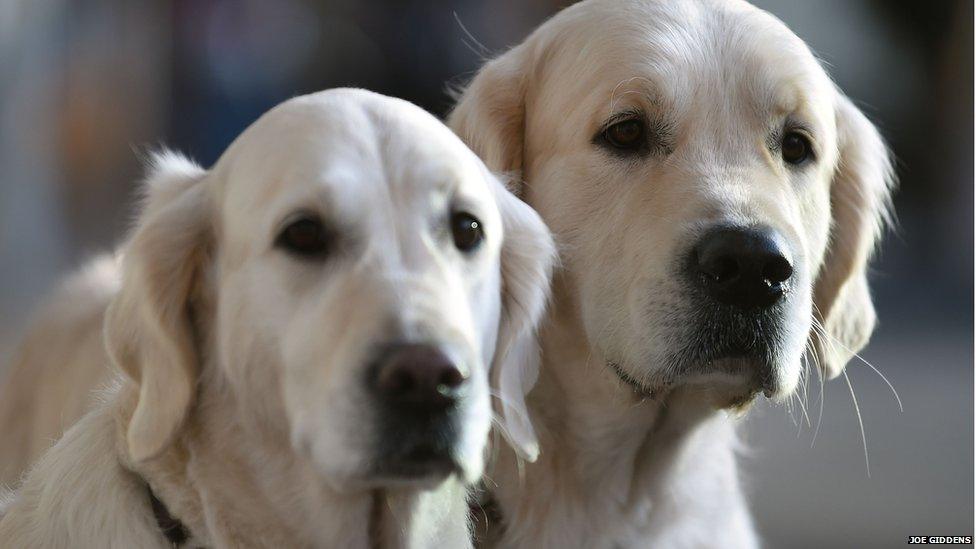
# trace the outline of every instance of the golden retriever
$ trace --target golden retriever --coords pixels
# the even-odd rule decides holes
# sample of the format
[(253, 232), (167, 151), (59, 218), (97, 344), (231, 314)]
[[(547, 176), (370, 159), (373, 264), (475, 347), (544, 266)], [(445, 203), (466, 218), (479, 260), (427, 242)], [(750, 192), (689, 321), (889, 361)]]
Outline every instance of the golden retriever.
[(121, 282), (105, 314), (105, 345), (112, 362), (124, 375), (96, 409), (86, 415), (33, 467), (0, 522), (2, 547), (470, 547), (465, 486), (480, 478), (491, 419), (488, 366), (504, 400), (519, 403), (525, 394), (506, 393), (505, 387), (522, 387), (521, 356), (533, 347), (535, 322), (544, 310), (553, 248), (549, 233), (535, 212), (510, 194), (458, 138), (434, 118), (408, 102), (343, 88), (289, 100), (253, 123), (208, 172), (171, 153), (158, 156), (149, 179), (146, 204), (121, 259)]
[[(516, 179), (513, 189), (542, 215), (558, 237), (562, 263), (542, 337), (543, 354), (527, 417), (516, 402), (502, 413), (526, 463), (505, 448), (489, 466), (490, 487), (499, 514), (482, 541), (509, 547), (752, 547), (758, 543), (742, 492), (735, 456), (734, 422), (725, 409), (742, 410), (757, 393), (783, 400), (805, 374), (835, 377), (867, 342), (876, 321), (865, 275), (887, 215), (893, 173), (885, 144), (872, 124), (831, 81), (804, 43), (774, 17), (741, 1), (586, 0), (559, 13), (519, 45), (486, 65), (460, 97), (448, 124), (495, 170), (509, 172)], [(21, 376), (26, 381), (3, 388), (20, 395), (45, 392), (45, 378), (60, 369), (93, 370), (71, 358), (65, 363)], [(52, 336), (82, 330), (53, 313), (41, 320)], [(28, 426), (30, 439), (57, 436), (59, 423)], [(94, 377), (62, 399), (76, 399), (97, 381)], [(8, 475), (25, 466), (28, 458), (18, 453)], [(9, 413), (2, 413), (0, 429), (16, 430)], [(524, 365), (531, 381), (531, 356)]]
[(553, 280), (553, 306), (541, 329), (542, 358), (538, 382), (529, 398), (529, 421), (520, 423), (521, 447), (539, 450), (522, 456), (504, 450), (487, 472), (498, 517), (489, 523), (486, 543), (507, 547), (755, 547), (758, 542), (736, 470), (734, 423), (728, 411), (741, 411), (757, 394), (783, 401), (800, 382), (807, 350), (824, 377), (836, 377), (871, 335), (876, 320), (865, 274), (887, 214), (892, 176), (887, 148), (873, 125), (834, 84), (805, 44), (775, 17), (742, 1), (586, 0), (557, 14), (515, 47), (485, 65), (461, 95), (448, 123), (493, 170), (510, 172), (518, 182), (513, 190), (542, 215), (560, 247), (561, 268)]

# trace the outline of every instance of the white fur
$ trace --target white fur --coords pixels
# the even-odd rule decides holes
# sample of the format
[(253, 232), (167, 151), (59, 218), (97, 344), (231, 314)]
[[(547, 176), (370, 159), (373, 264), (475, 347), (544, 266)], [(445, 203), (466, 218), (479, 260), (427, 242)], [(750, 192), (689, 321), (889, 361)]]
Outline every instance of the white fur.
[[(448, 129), (414, 105), (360, 90), (333, 90), (290, 100), (266, 114), (241, 135), (209, 172), (169, 152), (154, 158), (144, 206), (136, 228), (122, 252), (122, 281), (105, 315), (105, 341), (112, 363), (125, 374), (103, 403), (80, 421), (35, 465), (0, 523), (0, 545), (7, 547), (166, 547), (149, 507), (146, 483), (191, 533), (190, 544), (219, 547), (470, 547), (465, 486), (479, 479), (490, 421), (489, 366), (503, 379), (520, 376), (505, 350), (532, 337), (546, 297), (553, 248), (547, 229), (533, 211), (513, 197)], [(375, 475), (369, 465), (383, 458), (375, 443), (379, 433), (376, 396), (366, 391), (366, 372), (376, 348), (400, 340), (437, 344), (469, 372), (460, 439), (454, 448), (459, 474), (400, 480)], [(334, 232), (334, 248), (323, 261), (299, 259), (275, 245), (277, 233), (295, 212), (315, 212)], [(481, 220), (486, 238), (478, 250), (466, 255), (455, 249), (447, 221), (460, 208)], [(521, 401), (525, 391), (509, 396), (501, 387), (500, 399)]]
[[(781, 400), (797, 387), (807, 346), (828, 378), (835, 376), (870, 337), (875, 316), (866, 283), (867, 263), (884, 217), (891, 181), (888, 153), (876, 130), (836, 88), (804, 43), (771, 15), (739, 1), (585, 0), (557, 14), (519, 45), (485, 65), (462, 95), (448, 123), (494, 169), (514, 174), (513, 190), (540, 213), (558, 239), (562, 269), (554, 279), (554, 306), (543, 327), (540, 377), (527, 403), (538, 440), (539, 458), (524, 464), (514, 452), (502, 452), (486, 474), (503, 516), (485, 538), (501, 547), (752, 547), (758, 544), (736, 469), (734, 424), (726, 408), (742, 409), (760, 389)], [(728, 374), (705, 362), (677, 374), (667, 369), (672, 356), (695, 344), (693, 306), (675, 269), (705, 227), (725, 223), (769, 225), (784, 235), (795, 252), (794, 287), (766, 388), (757, 386), (751, 362)], [(660, 147), (640, 158), (614, 156), (594, 140), (611, 116), (629, 110), (641, 111)], [(768, 143), (789, 117), (802, 124), (813, 140), (817, 160), (800, 168), (788, 167)], [(644, 399), (613, 371), (612, 363), (655, 395)], [(821, 338), (811, 327), (815, 317), (829, 333)]]
[(0, 486), (15, 487), (31, 464), (60, 438), (62, 433), (90, 409), (91, 391), (107, 381), (109, 374), (101, 330), (107, 304), (116, 293), (120, 284), (117, 259), (109, 254), (97, 258), (69, 278), (45, 302), (35, 314), (0, 387), (0, 429), (4, 442), (0, 447)]
[[(807, 343), (828, 378), (837, 375), (873, 332), (874, 315), (866, 278), (868, 260), (885, 216), (891, 181), (889, 156), (879, 135), (866, 118), (832, 84), (802, 42), (776, 20), (742, 2), (625, 0), (588, 0), (561, 12), (518, 46), (485, 66), (463, 96), (449, 123), (492, 169), (516, 176), (512, 188), (541, 213), (558, 233), (564, 269), (558, 274), (555, 303), (544, 326), (539, 377), (524, 418), (518, 401), (501, 413), (518, 419), (505, 430), (519, 445), (519, 455), (501, 447), (486, 481), (501, 505), (505, 529), (493, 523), (487, 538), (503, 546), (556, 547), (749, 547), (757, 544), (736, 468), (734, 422), (721, 408), (739, 381), (714, 375), (657, 400), (642, 402), (603, 365), (611, 352), (636, 375), (655, 371), (654, 353), (674, 345), (661, 312), (683, 305), (665, 269), (692, 226), (722, 218), (771, 221), (803, 247), (808, 303), (797, 303), (778, 396), (786, 396), (800, 375), (800, 350)], [(792, 88), (801, 93), (823, 151), (814, 169), (794, 178), (764, 162), (752, 106), (778, 103), (777, 91)], [(656, 100), (670, 116), (680, 139), (667, 160), (653, 160), (628, 169), (593, 151), (591, 140), (602, 120), (624, 107), (653, 107)], [(533, 381), (531, 363), (501, 383), (510, 388)], [(816, 303), (829, 336), (808, 332)], [(15, 391), (48, 390), (59, 386), (36, 377)], [(47, 372), (79, 368), (70, 358)], [(35, 430), (53, 437), (61, 424)], [(512, 348), (532, 360), (532, 346)], [(536, 463), (521, 463), (516, 456), (537, 457)], [(63, 322), (84, 333), (93, 327)]]

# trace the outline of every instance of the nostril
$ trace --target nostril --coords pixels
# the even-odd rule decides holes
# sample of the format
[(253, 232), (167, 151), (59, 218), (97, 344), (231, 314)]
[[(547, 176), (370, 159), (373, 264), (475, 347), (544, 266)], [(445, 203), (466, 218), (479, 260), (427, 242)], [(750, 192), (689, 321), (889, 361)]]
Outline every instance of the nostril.
[(451, 390), (456, 389), (461, 386), (465, 379), (465, 378), (459, 369), (452, 365), (449, 365), (441, 372), (438, 378), (438, 391), (442, 393)]
[(773, 284), (785, 282), (793, 275), (793, 267), (785, 257), (780, 256), (770, 259), (765, 265), (762, 272), (763, 278)]

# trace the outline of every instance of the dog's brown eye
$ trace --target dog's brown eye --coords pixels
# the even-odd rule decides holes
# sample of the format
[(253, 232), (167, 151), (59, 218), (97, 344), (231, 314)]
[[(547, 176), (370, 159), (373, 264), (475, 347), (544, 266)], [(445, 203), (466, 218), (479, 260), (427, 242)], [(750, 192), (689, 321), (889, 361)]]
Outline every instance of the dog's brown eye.
[(463, 252), (470, 252), (477, 248), (483, 240), (484, 236), (482, 223), (476, 218), (465, 212), (458, 212), (453, 214), (450, 221), (454, 242), (456, 247)]
[(809, 141), (804, 135), (797, 132), (789, 132), (784, 137), (781, 144), (781, 151), (782, 157), (787, 163), (794, 164), (800, 164), (806, 161), (811, 155), (811, 147)]
[(604, 137), (607, 143), (618, 149), (630, 151), (640, 149), (644, 142), (645, 127), (642, 121), (637, 119), (628, 119), (616, 123), (608, 127), (604, 133)]
[(305, 258), (318, 258), (326, 255), (330, 247), (329, 234), (319, 218), (309, 215), (299, 217), (288, 223), (276, 238), (275, 245), (297, 256)]

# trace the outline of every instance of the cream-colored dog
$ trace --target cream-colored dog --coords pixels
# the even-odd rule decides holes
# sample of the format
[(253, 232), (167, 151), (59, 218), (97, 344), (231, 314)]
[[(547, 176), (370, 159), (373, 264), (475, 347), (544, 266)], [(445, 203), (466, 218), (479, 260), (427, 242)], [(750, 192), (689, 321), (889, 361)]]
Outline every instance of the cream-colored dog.
[[(485, 66), (461, 97), (449, 123), (491, 168), (517, 175), (516, 191), (541, 213), (560, 241), (563, 268), (556, 280), (555, 304), (545, 324), (539, 381), (530, 397), (531, 424), (516, 410), (505, 410), (513, 434), (539, 460), (521, 465), (513, 452), (502, 452), (488, 474), (500, 517), (490, 522), (489, 542), (525, 547), (748, 547), (757, 543), (737, 474), (733, 422), (716, 407), (742, 405), (761, 392), (781, 400), (795, 388), (802, 374), (805, 348), (824, 377), (838, 376), (852, 355), (866, 344), (875, 321), (865, 273), (885, 215), (891, 180), (889, 156), (877, 131), (832, 82), (805, 45), (777, 19), (741, 1), (589, 0), (567, 9), (536, 30), (525, 42)], [(90, 364), (70, 361), (20, 376), (25, 382), (7, 390), (22, 394), (42, 393), (56, 382), (43, 380), (57, 371), (93, 372)], [(49, 313), (40, 322), (53, 338), (85, 329)], [(58, 424), (26, 425), (31, 439), (56, 436)], [(98, 374), (78, 373), (89, 381), (61, 399), (70, 401), (95, 384)], [(3, 412), (0, 427), (13, 433), (20, 427)], [(15, 455), (13, 469), (24, 466), (23, 454)]]
[(757, 543), (736, 470), (733, 423), (723, 408), (741, 408), (759, 393), (781, 401), (798, 387), (806, 349), (825, 377), (838, 376), (851, 356), (866, 344), (876, 322), (866, 279), (868, 261), (886, 215), (892, 170), (885, 145), (873, 126), (831, 81), (804, 43), (774, 17), (741, 1), (588, 0), (560, 12), (519, 45), (485, 65), (464, 92), (448, 123), (493, 169), (517, 174), (516, 192), (542, 215), (560, 244), (562, 269), (554, 279), (553, 308), (542, 330), (542, 360), (538, 383), (529, 398), (531, 424), (521, 424), (522, 447), (532, 447), (534, 430), (540, 449), (536, 463), (521, 464), (513, 452), (503, 453), (487, 474), (500, 516), (490, 523), (493, 539), (503, 547), (753, 547)]
[(0, 547), (41, 547), (462, 547), (470, 545), (465, 486), (479, 479), (491, 417), (488, 365), (504, 400), (519, 402), (524, 395), (506, 392), (506, 387), (523, 387), (517, 357), (532, 348), (534, 325), (544, 306), (552, 248), (548, 232), (534, 211), (509, 194), (449, 129), (411, 104), (359, 90), (333, 90), (291, 100), (269, 112), (242, 134), (209, 172), (169, 153), (156, 158), (144, 211), (121, 256), (121, 283), (105, 316), (105, 342), (111, 360), (125, 375), (97, 408), (84, 417), (34, 466), (0, 522)]

